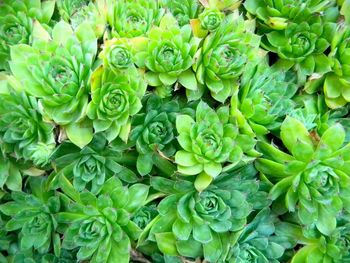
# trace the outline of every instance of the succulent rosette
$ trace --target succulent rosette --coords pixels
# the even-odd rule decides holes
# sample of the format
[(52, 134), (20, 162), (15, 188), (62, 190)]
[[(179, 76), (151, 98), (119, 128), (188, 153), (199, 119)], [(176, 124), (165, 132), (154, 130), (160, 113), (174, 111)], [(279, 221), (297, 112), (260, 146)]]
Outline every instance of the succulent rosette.
[(328, 107), (333, 108), (339, 108), (343, 106), (350, 101), (350, 64), (349, 60), (350, 56), (350, 30), (343, 27), (342, 29), (341, 26), (333, 39), (331, 46), (331, 51), (330, 56), (333, 61), (332, 72), (328, 73), (325, 77), (323, 88), (326, 102)]
[(292, 117), (297, 119), (310, 131), (317, 130), (317, 133), (321, 134), (325, 132), (329, 127), (337, 123), (341, 124), (345, 130), (346, 135), (345, 139), (345, 143), (350, 142), (350, 137), (349, 131), (350, 125), (349, 121), (346, 117), (349, 111), (349, 109), (345, 107), (339, 108), (333, 110), (328, 108), (326, 104), (324, 96), (317, 94), (302, 94), (294, 97), (294, 102), (296, 103), (296, 107), (288, 114)]
[(104, 47), (102, 51), (99, 56), (103, 61), (104, 67), (108, 68), (117, 74), (121, 72), (130, 68), (134, 68), (134, 58), (132, 46), (132, 40), (124, 38), (114, 38), (109, 40), (104, 43)]
[(69, 22), (72, 17), (73, 16), (83, 8), (89, 4), (90, 0), (56, 0), (56, 2), (57, 8), (62, 19), (66, 21), (67, 22)]
[(190, 20), (197, 17), (199, 12), (200, 6), (199, 1), (195, 0), (163, 0), (161, 5), (165, 8), (168, 8), (174, 17), (175, 17), (178, 22), (180, 26), (183, 26), (190, 23)]
[[(34, 164), (39, 166), (47, 164), (55, 147), (54, 127), (51, 123), (44, 122), (37, 100), (33, 96), (29, 96), (24, 93), (24, 91), (17, 91), (9, 87), (3, 94), (0, 90), (0, 138), (2, 146), (1, 147), (5, 153), (14, 153), (14, 156), (17, 160), (22, 158), (27, 161), (32, 161)], [(14, 177), (20, 178), (19, 172), (14, 167), (11, 169), (12, 165), (8, 163)], [(6, 170), (6, 164), (3, 169)]]
[(198, 175), (195, 183), (197, 190), (202, 190), (225, 169), (232, 167), (240, 162), (244, 154), (253, 151), (255, 143), (254, 138), (247, 134), (240, 134), (237, 125), (229, 122), (229, 108), (224, 106), (216, 112), (205, 103), (201, 101), (198, 105), (196, 111), (196, 116), (195, 121), (190, 115), (178, 115), (176, 121), (176, 127), (179, 134), (178, 141), (183, 150), (176, 151), (175, 160), (178, 166), (178, 172), (185, 176), (194, 175)]
[(143, 230), (158, 214), (158, 212), (157, 208), (155, 204), (153, 204), (146, 206), (142, 206), (140, 209), (136, 211), (131, 219), (139, 228)]
[[(231, 174), (225, 174), (215, 183), (202, 192), (197, 192), (191, 182), (178, 180), (176, 182), (163, 178), (152, 178), (151, 184), (156, 190), (170, 194), (160, 202), (158, 206), (159, 214), (150, 224), (150, 228), (145, 230), (148, 234), (148, 241), (156, 241), (160, 250), (167, 255), (179, 255), (192, 258), (203, 256), (206, 260), (213, 262), (218, 262), (219, 258), (225, 254), (229, 232), (241, 230), (245, 224), (248, 216), (253, 209), (260, 209), (268, 204), (258, 202), (259, 197), (267, 196), (267, 193), (259, 191), (259, 184), (254, 177), (256, 172), (253, 166), (248, 166)], [(239, 184), (235, 184), (236, 179), (249, 187), (241, 188)]]
[(19, 44), (28, 44), (32, 35), (34, 19), (42, 23), (48, 24), (54, 11), (55, 5), (55, 1), (51, 0), (44, 1), (36, 0), (31, 1), (11, 0), (5, 0), (0, 3), (0, 70), (8, 70), (9, 68), (8, 62), (10, 57), (10, 47)]
[[(180, 110), (180, 103), (175, 100), (170, 101), (162, 100), (158, 95), (152, 95), (147, 98), (145, 111), (135, 115), (132, 122), (133, 128), (130, 134), (130, 140), (136, 144), (136, 149), (139, 154), (137, 161), (137, 169), (140, 174), (143, 175), (150, 173), (154, 164), (162, 169), (163, 162), (160, 162), (159, 158), (169, 158), (175, 154), (176, 150), (176, 138), (175, 127), (176, 115), (181, 112), (185, 112), (186, 108)], [(187, 108), (188, 113), (192, 111)]]
[(350, 263), (350, 0), (40, 0), (0, 0), (0, 263), (125, 263), (129, 262), (180, 263)]
[(83, 129), (88, 125), (84, 123), (88, 101), (89, 85), (91, 70), (97, 51), (97, 41), (94, 32), (88, 24), (81, 24), (74, 32), (69, 24), (61, 21), (53, 28), (51, 37), (39, 24), (37, 30), (38, 34), (33, 46), (23, 45), (17, 45), (12, 47), (11, 52), (11, 71), (29, 94), (39, 98), (39, 102), (43, 109), (45, 119), (49, 119), (60, 125), (65, 126), (68, 137), (75, 143), (80, 146), (86, 145), (92, 138), (92, 131)]
[(250, 21), (244, 21), (242, 16), (239, 15), (237, 11), (225, 17), (222, 23), (216, 30), (206, 37), (201, 48), (198, 51), (196, 55), (196, 62), (193, 66), (198, 82), (206, 86), (214, 99), (220, 102), (224, 102), (227, 98), (233, 94), (234, 87), (238, 85), (237, 82), (246, 67), (247, 63), (252, 63), (257, 60), (259, 51), (260, 37), (253, 33), (254, 29)]
[(302, 123), (291, 117), (287, 117), (281, 127), (281, 139), (284, 145), (288, 149), (289, 154), (283, 152), (270, 144), (263, 142), (258, 142), (258, 149), (265, 155), (256, 161), (256, 167), (275, 184), (271, 190), (270, 195), (273, 201), (280, 197), (284, 198), (286, 208), (291, 212), (296, 211), (299, 219), (303, 225), (309, 225), (314, 224), (321, 233), (325, 235), (330, 235), (336, 227), (336, 218), (339, 213), (344, 210), (349, 212), (349, 199), (350, 193), (349, 186), (350, 182), (349, 173), (349, 144), (343, 146), (345, 138), (345, 132), (343, 128), (340, 124), (336, 124), (328, 128), (319, 138), (317, 134), (309, 133)]
[(278, 221), (277, 216), (271, 213), (271, 211), (267, 208), (263, 208), (254, 218), (251, 222), (244, 227), (241, 231), (237, 232), (233, 235), (231, 246), (225, 262), (234, 263), (256, 262), (269, 263), (280, 263), (279, 258), (281, 258), (286, 248), (283, 245), (286, 239), (285, 237), (279, 237), (275, 235), (275, 225)]
[(175, 84), (177, 80), (182, 86), (191, 91), (195, 91), (198, 89), (195, 75), (191, 68), (194, 56), (198, 46), (198, 39), (193, 37), (190, 26), (188, 25), (181, 27), (179, 27), (175, 18), (171, 15), (167, 13), (162, 19), (159, 27), (154, 27), (150, 30), (148, 38), (144, 39), (144, 44), (139, 44), (138, 51), (135, 56), (136, 58), (136, 64), (140, 67), (145, 67), (149, 70), (146, 74), (146, 78), (150, 86), (169, 86)]
[(348, 233), (348, 226), (342, 222), (348, 216), (346, 215), (339, 221), (341, 225), (334, 230), (331, 235), (327, 236), (322, 235), (316, 228), (312, 227), (306, 228), (302, 228), (298, 225), (294, 223), (281, 222), (277, 227), (276, 230), (277, 235), (286, 237), (291, 248), (297, 244), (302, 246), (292, 257), (290, 261), (294, 263), (303, 262), (315, 262), (319, 263), (324, 262), (332, 262), (336, 263), (344, 262), (348, 262), (349, 258)]
[(90, 144), (81, 149), (78, 147), (67, 142), (62, 144), (56, 149), (51, 158), (53, 163), (55, 164), (56, 171), (55, 178), (58, 179), (60, 174), (64, 174), (68, 179), (72, 179), (74, 188), (79, 192), (87, 189), (94, 194), (98, 193), (109, 178), (115, 176), (128, 183), (135, 183), (138, 179), (135, 173), (123, 165), (128, 164), (133, 164), (137, 158), (130, 154), (122, 153), (113, 149), (107, 145), (107, 141), (102, 134), (97, 134)]
[(123, 72), (116, 74), (110, 69), (101, 66), (96, 69), (92, 76), (91, 91), (92, 100), (89, 104), (87, 111), (88, 117), (92, 120), (95, 133), (104, 132), (108, 141), (112, 141), (118, 136), (125, 141), (127, 141), (130, 130), (131, 124), (130, 116), (132, 116), (139, 112), (142, 106), (141, 99), (145, 93), (147, 86), (142, 74), (138, 70), (134, 69), (127, 72), (128, 74), (123, 73)]
[[(93, 1), (85, 0), (64, 0), (60, 2), (66, 2), (65, 4), (69, 10), (65, 11), (63, 10), (61, 16), (65, 21), (70, 22), (73, 28), (77, 28), (80, 24), (87, 23), (91, 26), (94, 31), (97, 38), (101, 38), (107, 30), (107, 11), (111, 4), (110, 0), (97, 0)], [(60, 12), (64, 8), (59, 8)], [(75, 3), (69, 3), (73, 1)]]
[(224, 17), (224, 14), (217, 9), (211, 8), (207, 8), (209, 9), (205, 9), (199, 16), (199, 19), (201, 23), (201, 27), (206, 30), (210, 31), (215, 31), (220, 25)]
[(279, 31), (273, 31), (267, 34), (265, 46), (270, 51), (277, 53), (280, 59), (277, 63), (283, 68), (288, 69), (293, 66), (298, 75), (298, 84), (304, 84), (307, 76), (309, 76), (313, 73), (324, 74), (331, 70), (331, 62), (324, 52), (329, 48), (330, 44), (336, 28), (336, 24), (331, 22), (323, 21), (320, 20), (313, 23), (304, 22), (298, 23), (290, 23), (286, 29)]
[(339, 14), (336, 6), (336, 1), (332, 0), (328, 0), (324, 1), (320, 0), (312, 1), (308, 0), (306, 1), (302, 1), (284, 0), (280, 1), (272, 0), (273, 1), (267, 0), (260, 1), (258, 0), (248, 0), (244, 2), (244, 6), (248, 12), (254, 15), (268, 28), (275, 30), (282, 30), (286, 28), (290, 22), (299, 23), (310, 20), (313, 16), (320, 15), (326, 15), (323, 13), (333, 16)]
[(110, 178), (104, 185), (100, 193), (97, 197), (89, 192), (78, 194), (70, 183), (62, 176), (61, 181), (65, 186), (66, 193), (72, 197), (72, 200), (68, 200), (70, 207), (69, 211), (60, 212), (57, 217), (59, 223), (68, 224), (64, 232), (64, 237), (62, 247), (69, 250), (78, 249), (77, 257), (78, 261), (85, 260), (92, 262), (129, 262), (130, 251), (131, 247), (131, 241), (137, 239), (142, 230), (130, 219), (130, 216), (142, 206), (147, 197), (149, 187), (142, 184), (134, 184), (129, 188), (122, 186), (122, 184), (117, 178)]
[(258, 65), (251, 66), (243, 73), (240, 84), (238, 99), (232, 100), (231, 107), (237, 107), (248, 121), (249, 124), (257, 135), (262, 135), (279, 128), (285, 116), (295, 107), (295, 102), (291, 99), (297, 91), (298, 86), (296, 85), (294, 77), (289, 75), (283, 71), (275, 70), (264, 62), (263, 62)]
[[(55, 253), (59, 253), (60, 243), (58, 234), (55, 231), (57, 227), (57, 222), (54, 216), (60, 209), (60, 201), (58, 197), (54, 195), (52, 191), (48, 191), (45, 187), (45, 181), (44, 177), (32, 177), (29, 182), (31, 186), (36, 188), (33, 194), (29, 194), (15, 191), (11, 193), (12, 201), (0, 204), (0, 210), (4, 215), (12, 217), (6, 224), (4, 228), (8, 231), (13, 231), (18, 230), (20, 233), (19, 244), (22, 251), (28, 250), (33, 248), (38, 253), (46, 253), (53, 248)], [(45, 190), (45, 194), (41, 193)]]
[(123, 0), (119, 1), (116, 1), (108, 6), (108, 22), (112, 29), (112, 35), (115, 37), (132, 37), (145, 36), (153, 25), (157, 25), (164, 12), (160, 7), (157, 0)]

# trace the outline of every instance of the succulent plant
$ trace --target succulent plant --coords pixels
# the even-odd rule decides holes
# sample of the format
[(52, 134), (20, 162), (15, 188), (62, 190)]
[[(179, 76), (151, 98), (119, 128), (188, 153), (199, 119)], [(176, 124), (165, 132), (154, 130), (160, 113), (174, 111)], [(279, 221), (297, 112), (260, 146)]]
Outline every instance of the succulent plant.
[(88, 101), (89, 81), (91, 70), (97, 51), (97, 41), (94, 32), (88, 24), (81, 24), (74, 32), (69, 24), (61, 21), (53, 28), (51, 37), (39, 24), (37, 29), (38, 33), (32, 46), (20, 44), (12, 47), (11, 52), (11, 70), (14, 75), (20, 82), (29, 94), (39, 98), (39, 102), (43, 109), (45, 119), (49, 119), (60, 125), (64, 126), (68, 136), (73, 142), (80, 146), (86, 145), (92, 138), (92, 134), (87, 133), (84, 129), (87, 124), (84, 123)]
[(33, 28), (34, 20), (47, 24), (49, 23), (55, 7), (55, 1), (53, 0), (42, 1), (38, 0), (27, 1), (15, 0), (5, 0), (0, 2), (0, 70), (9, 70), (10, 47), (19, 44), (29, 44), (31, 38), (33, 33)]
[(242, 16), (239, 16), (238, 11), (225, 17), (221, 24), (216, 30), (206, 37), (201, 47), (198, 51), (196, 57), (196, 63), (192, 66), (195, 72), (199, 83), (205, 85), (209, 90), (213, 98), (220, 102), (224, 102), (227, 98), (233, 94), (233, 91), (238, 79), (244, 71), (247, 63), (252, 63), (257, 60), (256, 54), (259, 52), (259, 46), (260, 38), (253, 33), (254, 29), (249, 21), (244, 21)]
[(82, 149), (70, 143), (63, 143), (56, 149), (51, 158), (56, 168), (57, 174), (54, 176), (59, 177), (59, 174), (63, 174), (67, 176), (68, 179), (73, 179), (73, 186), (79, 192), (87, 189), (96, 195), (102, 188), (106, 180), (115, 176), (129, 183), (135, 183), (138, 179), (135, 173), (123, 165), (129, 164), (136, 160), (132, 155), (116, 151), (107, 145), (107, 141), (102, 134), (97, 134), (89, 145), (86, 146)]
[(210, 8), (206, 9), (199, 15), (199, 19), (201, 23), (201, 27), (206, 30), (210, 31), (215, 31), (220, 25), (224, 17), (224, 14), (217, 9), (213, 9)]
[(328, 107), (333, 108), (338, 108), (343, 106), (350, 101), (350, 65), (349, 61), (350, 53), (350, 30), (345, 28), (340, 28), (337, 31), (335, 36), (332, 41), (331, 46), (331, 51), (330, 56), (333, 61), (332, 71), (326, 75), (323, 87), (325, 96), (325, 100)]
[(99, 56), (103, 61), (103, 66), (112, 70), (116, 74), (120, 73), (120, 72), (134, 67), (134, 60), (132, 46), (132, 40), (124, 38), (114, 38), (105, 42), (104, 47)]
[[(17, 160), (23, 158), (24, 160), (31, 161), (36, 165), (40, 166), (48, 163), (50, 156), (56, 145), (54, 134), (54, 127), (52, 124), (44, 122), (38, 103), (35, 97), (26, 95), (23, 91), (17, 91), (9, 87), (7, 91), (1, 94), (0, 91), (0, 138), (3, 150), (6, 153), (14, 153), (14, 156)], [(9, 161), (4, 167), (4, 174), (7, 165), (14, 177), (20, 180), (20, 176), (16, 168)]]
[(56, 0), (56, 2), (57, 8), (62, 19), (66, 21), (67, 22), (69, 22), (72, 17), (83, 8), (89, 4), (90, 0)]
[(140, 67), (144, 68), (145, 66), (149, 71), (145, 74), (149, 85), (157, 87), (158, 86), (166, 86), (173, 85), (177, 81), (187, 89), (193, 91), (197, 90), (197, 83), (195, 75), (191, 69), (193, 62), (193, 58), (198, 46), (198, 39), (192, 37), (191, 29), (189, 25), (184, 26), (180, 28), (172, 15), (168, 14), (162, 18), (159, 27), (154, 27), (150, 30), (148, 38), (144, 39), (144, 44), (139, 44), (139, 49), (136, 55), (136, 64)]
[(267, 27), (273, 30), (282, 30), (286, 28), (290, 22), (297, 23), (301, 23), (310, 20), (313, 16), (322, 15), (334, 15), (331, 13), (337, 13), (337, 8), (335, 5), (336, 1), (332, 0), (328, 0), (324, 1), (320, 0), (312, 1), (309, 0), (305, 1), (281, 0), (283, 1), (268, 0), (264, 1), (252, 0), (248, 0), (244, 2), (244, 6), (248, 12), (254, 15)]
[(68, 22), (69, 21), (73, 28), (77, 28), (80, 24), (87, 23), (91, 26), (97, 38), (101, 38), (107, 31), (107, 11), (110, 6), (110, 0), (97, 0), (93, 1), (79, 0), (72, 0), (76, 2), (76, 7), (74, 7), (74, 4), (67, 3), (71, 10), (73, 5), (73, 8), (68, 16), (61, 15), (64, 20)]
[(69, 204), (69, 210), (59, 213), (57, 216), (59, 223), (67, 224), (67, 228), (64, 232), (63, 248), (70, 250), (78, 248), (77, 260), (88, 260), (91, 262), (107, 262), (111, 260), (121, 262), (129, 262), (129, 255), (131, 247), (131, 240), (137, 239), (141, 230), (134, 222), (130, 220), (130, 216), (142, 206), (146, 199), (148, 194), (148, 186), (140, 184), (134, 184), (129, 188), (123, 187), (120, 181), (114, 177), (110, 178), (104, 185), (99, 195), (95, 196), (89, 192), (78, 194), (70, 183), (63, 176), (61, 181), (65, 188), (65, 193), (73, 198), (67, 201)]
[(180, 26), (183, 26), (190, 23), (190, 20), (197, 17), (200, 6), (200, 5), (197, 0), (163, 0), (162, 2), (162, 6), (169, 9), (178, 22)]
[[(136, 149), (139, 154), (136, 162), (138, 171), (141, 175), (145, 175), (151, 172), (153, 165), (154, 164), (162, 169), (163, 163), (158, 161), (159, 158), (169, 158), (175, 154), (176, 150), (176, 139), (175, 126), (176, 116), (181, 112), (185, 112), (187, 109), (180, 109), (180, 104), (177, 100), (165, 101), (156, 95), (150, 95), (147, 99), (145, 111), (134, 116), (132, 123), (133, 128), (130, 134), (130, 140), (136, 144)], [(192, 111), (187, 108), (188, 113)]]
[(163, 14), (163, 10), (159, 6), (158, 0), (122, 0), (120, 1), (115, 1), (108, 6), (108, 22), (112, 29), (112, 35), (115, 37), (130, 37), (145, 36), (153, 25), (157, 25), (159, 21)]
[(284, 145), (288, 150), (288, 154), (267, 143), (263, 142), (258, 142), (258, 149), (264, 154), (263, 158), (258, 159), (256, 163), (257, 169), (271, 180), (276, 183), (271, 190), (270, 195), (273, 200), (275, 200), (282, 195), (285, 199), (285, 205), (290, 212), (296, 211), (301, 223), (307, 225), (315, 224), (318, 230), (325, 235), (330, 235), (336, 227), (336, 217), (344, 208), (347, 212), (350, 208), (348, 202), (350, 194), (349, 189), (350, 180), (349, 175), (349, 144), (343, 147), (345, 136), (344, 130), (340, 124), (336, 124), (327, 129), (320, 137), (310, 134), (301, 122), (291, 117), (287, 117), (281, 127), (281, 138)]
[(142, 206), (140, 209), (136, 211), (131, 219), (139, 228), (143, 230), (158, 214), (157, 208), (155, 204), (153, 204), (146, 206)]
[(12, 217), (6, 224), (4, 228), (8, 231), (20, 230), (20, 248), (23, 250), (34, 249), (40, 253), (47, 253), (52, 247), (55, 253), (59, 253), (60, 245), (59, 235), (55, 232), (57, 227), (57, 222), (54, 216), (60, 210), (60, 200), (52, 191), (48, 191), (45, 187), (45, 179), (42, 177), (32, 177), (30, 181), (30, 185), (35, 188), (34, 192), (31, 194), (15, 191), (11, 193), (12, 201), (7, 202), (0, 205), (0, 210), (4, 215)]
[(147, 86), (142, 74), (138, 70), (134, 69), (128, 71), (128, 74), (120, 73), (117, 74), (108, 68), (100, 66), (94, 72), (92, 76), (91, 91), (92, 100), (89, 104), (87, 110), (87, 116), (92, 120), (95, 133), (104, 132), (108, 141), (112, 141), (118, 136), (127, 142), (131, 124), (130, 116), (132, 116), (139, 112), (142, 106), (141, 99), (146, 90)]
[(246, 225), (242, 230), (233, 234), (230, 250), (225, 262), (234, 263), (257, 262), (270, 263), (280, 263), (279, 259), (284, 254), (285, 248), (283, 244), (285, 238), (274, 235), (275, 229), (275, 223), (278, 222), (277, 216), (272, 214), (268, 208), (264, 208), (255, 216), (253, 220)]
[(235, 263), (350, 263), (350, 102), (350, 0), (57, 0), (0, 0), (0, 263), (125, 263), (129, 262), (184, 263), (204, 262)]
[(298, 225), (294, 223), (281, 222), (276, 230), (277, 235), (283, 235), (289, 239), (289, 244), (295, 244), (297, 243), (302, 246), (293, 256), (290, 262), (296, 263), (301, 262), (332, 262), (337, 263), (344, 262), (348, 262), (348, 246), (347, 242), (348, 228), (346, 225), (339, 226), (333, 231), (331, 235), (327, 236), (322, 235), (318, 230), (313, 227), (309, 228), (302, 228)]
[(331, 62), (324, 52), (329, 47), (336, 28), (336, 24), (331, 22), (321, 20), (309, 24), (308, 22), (304, 21), (298, 24), (296, 23), (290, 23), (284, 30), (274, 31), (266, 34), (266, 48), (271, 51), (277, 53), (280, 59), (278, 62), (281, 67), (287, 69), (294, 68), (298, 75), (298, 84), (304, 84), (308, 75), (309, 76), (315, 72), (318, 74), (323, 74), (329, 72), (331, 68)]
[(310, 131), (317, 130), (317, 133), (321, 134), (325, 132), (329, 127), (337, 123), (341, 124), (345, 130), (346, 135), (345, 139), (345, 143), (348, 143), (350, 141), (349, 132), (350, 125), (346, 116), (350, 110), (346, 107), (338, 108), (333, 110), (328, 108), (325, 102), (324, 96), (316, 94), (302, 94), (294, 97), (294, 101), (296, 105), (295, 109), (289, 113), (290, 116), (297, 119)]
[[(296, 93), (298, 87), (294, 81), (294, 78), (289, 76), (288, 73), (277, 71), (267, 65), (267, 64), (263, 62), (258, 65), (248, 68), (242, 75), (239, 91), (239, 98), (236, 103), (231, 104), (232, 107), (236, 107), (242, 112), (243, 116), (247, 119), (249, 124), (257, 135), (265, 134), (272, 130), (275, 130), (279, 128), (285, 116), (296, 106), (292, 98)], [(230, 100), (233, 102), (236, 100)]]
[(238, 127), (229, 121), (229, 108), (225, 106), (222, 107), (216, 112), (205, 103), (201, 101), (196, 108), (196, 117), (194, 121), (190, 115), (179, 115), (176, 120), (176, 127), (179, 134), (178, 141), (183, 150), (176, 151), (175, 160), (178, 166), (178, 172), (186, 176), (191, 175), (198, 175), (195, 183), (197, 190), (202, 190), (223, 171), (223, 164), (232, 164), (227, 167), (232, 167), (240, 162), (244, 152), (248, 152), (254, 148), (255, 143), (254, 138), (246, 134), (239, 134)]
[[(259, 202), (258, 197), (266, 196), (267, 193), (259, 191), (259, 185), (254, 176), (254, 166), (249, 166), (230, 174), (224, 174), (212, 185), (202, 192), (197, 192), (192, 183), (179, 180), (175, 182), (164, 178), (154, 178), (151, 184), (156, 190), (170, 194), (159, 203), (158, 208), (160, 215), (156, 217), (150, 225), (148, 240), (152, 240), (156, 241), (160, 250), (167, 255), (181, 255), (186, 257), (195, 258), (203, 255), (205, 259), (211, 262), (218, 262), (219, 258), (224, 255), (229, 231), (240, 231), (245, 225), (247, 217), (253, 209), (260, 209), (268, 204)], [(236, 179), (242, 182), (241, 186), (235, 183)], [(235, 178), (233, 175), (240, 176)]]

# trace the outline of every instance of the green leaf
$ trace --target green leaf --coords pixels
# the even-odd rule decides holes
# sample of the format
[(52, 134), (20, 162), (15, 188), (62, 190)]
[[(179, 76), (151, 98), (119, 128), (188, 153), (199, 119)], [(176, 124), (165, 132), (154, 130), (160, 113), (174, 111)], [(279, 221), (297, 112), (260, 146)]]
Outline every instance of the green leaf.
[(324, 89), (325, 95), (329, 98), (333, 99), (337, 98), (341, 95), (342, 89), (341, 84), (338, 77), (334, 74), (333, 75), (332, 73), (327, 75), (324, 84)]
[(275, 47), (280, 47), (287, 46), (288, 44), (288, 40), (284, 35), (282, 32), (276, 31), (272, 31), (274, 32), (269, 33), (266, 35), (269, 42), (270, 43)]
[(138, 156), (136, 165), (137, 167), (137, 171), (143, 176), (151, 172), (153, 166), (152, 153), (147, 153), (149, 154), (141, 154)]
[(20, 171), (14, 166), (15, 165), (10, 164), (9, 172), (9, 176), (7, 177), (6, 184), (9, 189), (13, 191), (21, 191), (22, 189), (22, 179)]
[(190, 133), (191, 128), (193, 123), (195, 123), (195, 122), (190, 116), (186, 115), (178, 115), (176, 119), (176, 128), (179, 133)]
[(160, 73), (159, 76), (160, 81), (165, 85), (170, 85), (174, 84), (177, 80), (177, 77), (169, 75), (170, 74), (164, 73)]
[(319, 207), (318, 212), (319, 210), (318, 218), (316, 222), (316, 226), (317, 228), (322, 234), (330, 236), (336, 228), (337, 221), (336, 220), (336, 216), (330, 213), (323, 205), (319, 205)]
[(58, 44), (64, 46), (65, 46), (69, 38), (72, 37), (73, 33), (73, 31), (70, 25), (67, 23), (63, 21), (59, 21), (55, 26), (52, 31), (53, 40)]
[(174, 234), (170, 232), (167, 232), (163, 233), (156, 233), (155, 236), (158, 247), (161, 252), (167, 255), (171, 255), (173, 256), (178, 255), (178, 254), (176, 246), (176, 240)]
[(156, 87), (162, 85), (162, 83), (160, 79), (159, 78), (159, 74), (158, 74), (150, 71), (145, 74), (145, 76), (146, 80), (150, 86), (152, 86)]
[(220, 163), (210, 162), (204, 164), (204, 169), (205, 173), (213, 178), (215, 178), (221, 173), (222, 169), (222, 167)]
[(207, 224), (203, 224), (199, 225), (200, 224), (194, 224), (193, 227), (193, 238), (199, 242), (203, 243), (204, 244), (208, 243), (213, 240), (212, 233), (211, 229), (210, 228)]
[(219, 235), (215, 233), (212, 233), (213, 238), (211, 242), (204, 244), (203, 245), (204, 258), (208, 261), (211, 262), (218, 262), (218, 260), (220, 257), (223, 251), (222, 250), (223, 248), (221, 240)]
[(325, 131), (322, 136), (320, 141), (318, 147), (325, 147), (329, 148), (333, 151), (335, 151), (339, 149), (343, 144), (345, 140), (345, 135), (346, 137), (345, 131), (342, 125), (338, 123), (336, 123)]
[(305, 246), (298, 250), (298, 251), (294, 256), (291, 261), (291, 263), (305, 263), (307, 262), (307, 258), (310, 253), (315, 247), (316, 246)]
[(111, 249), (108, 258), (107, 263), (116, 263), (114, 262), (123, 263), (127, 263), (129, 262), (130, 254), (130, 248), (131, 250), (130, 242), (129, 238), (126, 236), (124, 236), (122, 240), (119, 242), (118, 243), (112, 240), (111, 241)]
[(173, 232), (176, 237), (181, 240), (188, 240), (192, 230), (192, 228), (191, 224), (189, 224), (180, 220), (181, 219), (176, 219), (172, 227)]
[(201, 192), (207, 188), (213, 180), (213, 177), (209, 175), (204, 172), (201, 172), (196, 178), (194, 185), (197, 190), (197, 191)]
[(147, 198), (149, 189), (149, 186), (142, 184), (133, 184), (129, 189), (129, 200), (127, 204), (124, 208), (125, 209), (129, 212), (131, 213), (136, 211), (137, 210), (143, 205)]
[(183, 166), (193, 166), (197, 164), (198, 163), (193, 153), (186, 152), (186, 151), (181, 150), (177, 152), (176, 151), (175, 158), (175, 162), (180, 165)]
[(284, 144), (291, 153), (293, 152), (293, 148), (295, 144), (299, 141), (303, 142), (303, 143), (308, 145), (313, 148), (313, 143), (308, 131), (302, 123), (298, 120), (294, 118), (287, 116), (281, 126), (281, 138)]
[(291, 176), (286, 178), (285, 178), (280, 181), (275, 185), (274, 185), (270, 191), (269, 195), (272, 200), (276, 200), (279, 196), (287, 192), (288, 188), (292, 186), (292, 183), (294, 178)]
[(90, 121), (86, 120), (78, 123), (70, 123), (69, 125), (65, 126), (64, 127), (68, 137), (72, 143), (73, 142), (76, 145), (82, 148), (91, 142), (93, 137), (93, 131), (92, 126)]
[(73, 199), (75, 201), (80, 202), (80, 197), (79, 192), (76, 191), (76, 190), (67, 178), (62, 174), (56, 176), (59, 176), (59, 183), (60, 187), (66, 195)]
[(176, 242), (176, 246), (179, 253), (184, 256), (193, 258), (197, 258), (202, 256), (203, 254), (203, 250), (202, 245), (201, 243), (196, 241), (192, 238), (188, 239), (190, 240), (180, 240)]
[(194, 72), (190, 69), (181, 73), (178, 80), (180, 84), (184, 86), (187, 89), (192, 90), (196, 90), (198, 89), (197, 85), (197, 81)]

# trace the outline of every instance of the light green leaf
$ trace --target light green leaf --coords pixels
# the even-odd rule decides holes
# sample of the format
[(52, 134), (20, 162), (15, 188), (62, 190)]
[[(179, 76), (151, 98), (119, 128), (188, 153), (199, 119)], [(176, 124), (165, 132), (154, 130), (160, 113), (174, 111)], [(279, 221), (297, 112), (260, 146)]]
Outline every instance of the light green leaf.
[(316, 227), (322, 234), (330, 236), (336, 228), (337, 221), (336, 220), (336, 216), (331, 214), (324, 206), (320, 205), (318, 210), (319, 212), (318, 216), (318, 220), (316, 222)]
[(155, 236), (158, 247), (161, 252), (167, 255), (172, 255), (174, 256), (178, 254), (177, 252), (176, 243), (176, 239), (173, 233), (169, 232), (165, 232), (167, 233), (156, 233)]
[(153, 166), (152, 153), (147, 153), (149, 154), (141, 154), (138, 156), (136, 165), (137, 167), (137, 171), (143, 176), (151, 172)]
[(190, 68), (189, 70), (182, 72), (178, 80), (181, 85), (182, 85), (187, 89), (192, 90), (194, 91), (198, 89), (197, 85), (197, 81), (195, 75)]
[(193, 123), (195, 123), (195, 122), (190, 116), (186, 115), (178, 115), (176, 119), (176, 128), (179, 133), (190, 133), (191, 128)]
[(131, 213), (135, 211), (141, 207), (143, 205), (147, 198), (149, 189), (149, 186), (142, 184), (133, 184), (129, 189), (129, 200), (124, 209)]
[(204, 244), (208, 243), (213, 240), (210, 227), (206, 224), (194, 224), (193, 227), (193, 238), (199, 242), (203, 243)]
[(188, 240), (192, 230), (192, 225), (184, 222), (177, 218), (172, 227), (173, 232), (178, 239), (183, 240)]
[(91, 142), (93, 137), (93, 131), (92, 126), (90, 121), (86, 120), (78, 123), (72, 123), (66, 126), (64, 126), (65, 130), (70, 141), (81, 148), (82, 148)]
[(186, 151), (181, 150), (177, 152), (176, 151), (175, 158), (175, 162), (180, 165), (182, 166), (186, 166), (186, 167), (190, 166), (194, 166), (194, 165), (198, 164), (198, 163), (193, 153), (186, 152)]
[(220, 163), (210, 162), (204, 164), (204, 169), (205, 173), (213, 178), (215, 178), (221, 173), (222, 169), (222, 167)]
[(313, 147), (313, 143), (308, 131), (302, 123), (298, 120), (294, 118), (287, 116), (281, 126), (281, 138), (284, 144), (291, 153), (293, 152), (293, 148), (295, 144), (299, 141), (303, 142), (311, 147)]

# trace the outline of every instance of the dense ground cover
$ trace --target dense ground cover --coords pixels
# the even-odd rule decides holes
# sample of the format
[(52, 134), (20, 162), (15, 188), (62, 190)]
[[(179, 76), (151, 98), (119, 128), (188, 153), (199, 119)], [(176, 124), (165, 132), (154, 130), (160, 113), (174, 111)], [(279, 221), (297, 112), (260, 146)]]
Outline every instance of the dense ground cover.
[(345, 263), (350, 261), (350, 1), (320, 0), (247, 0), (242, 2), (235, 0), (1, 0), (0, 5), (0, 262), (65, 262), (120, 263), (129, 262), (181, 263), (186, 262), (271, 263)]

